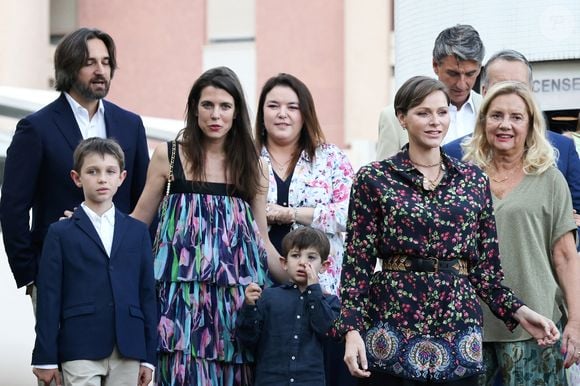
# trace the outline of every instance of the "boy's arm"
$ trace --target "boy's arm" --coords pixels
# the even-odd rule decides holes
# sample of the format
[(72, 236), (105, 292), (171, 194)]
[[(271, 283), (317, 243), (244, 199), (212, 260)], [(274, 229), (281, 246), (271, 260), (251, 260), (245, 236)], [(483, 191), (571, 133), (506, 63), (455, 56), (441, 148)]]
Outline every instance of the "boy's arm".
[(58, 386), (62, 386), (62, 379), (58, 368), (48, 369), (42, 369), (34, 367), (33, 369), (33, 373), (37, 378), (39, 382), (43, 382), (45, 385), (49, 385), (54, 382)]
[(339, 315), (340, 309), (340, 303), (337, 297), (333, 295), (324, 295), (319, 284), (314, 284), (307, 287), (306, 292), (306, 314), (308, 315), (309, 321), (311, 327), (319, 338), (324, 338)]
[(238, 313), (236, 323), (236, 336), (239, 342), (245, 347), (253, 351), (255, 351), (261, 335), (262, 330), (265, 305), (265, 295), (268, 291), (264, 291), (261, 297), (257, 301), (255, 305), (250, 305), (244, 302)]
[(147, 355), (147, 363), (153, 366), (157, 363), (157, 319), (155, 284), (153, 264), (152, 248), (149, 234), (146, 226), (142, 224), (142, 257), (140, 277), (140, 301), (145, 320), (145, 339)]
[(58, 364), (58, 340), (59, 324), (62, 305), (62, 276), (63, 272), (62, 255), (62, 251), (59, 236), (51, 225), (45, 239), (39, 266), (39, 270), (36, 283), (37, 287), (36, 328), (36, 339), (32, 359), (32, 365), (54, 365)]

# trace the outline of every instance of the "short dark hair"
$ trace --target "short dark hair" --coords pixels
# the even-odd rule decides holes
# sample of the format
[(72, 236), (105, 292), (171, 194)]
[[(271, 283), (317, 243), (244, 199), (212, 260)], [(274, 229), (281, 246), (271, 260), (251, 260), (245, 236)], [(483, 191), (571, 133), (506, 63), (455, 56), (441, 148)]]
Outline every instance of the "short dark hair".
[(106, 47), (109, 55), (109, 62), (112, 78), (117, 67), (116, 56), (116, 50), (114, 41), (110, 35), (100, 30), (92, 28), (81, 28), (67, 35), (61, 40), (56, 48), (54, 56), (55, 78), (55, 87), (57, 91), (69, 92), (76, 80), (79, 72), (86, 62), (88, 58), (88, 52), (87, 41), (93, 39), (98, 39), (102, 41)]
[(441, 31), (435, 41), (433, 51), (433, 58), (436, 63), (441, 63), (445, 57), (452, 56), (456, 58), (460, 61), (472, 60), (481, 65), (485, 55), (485, 49), (478, 32), (470, 25), (463, 25), (459, 24)]
[(406, 114), (411, 109), (421, 104), (427, 96), (436, 91), (441, 91), (445, 94), (448, 105), (450, 101), (446, 87), (442, 82), (436, 79), (425, 76), (414, 76), (406, 81), (399, 89), (395, 95), (394, 104), (395, 113), (398, 115), (399, 113)]
[(255, 126), (255, 136), (256, 145), (259, 152), (267, 143), (267, 134), (264, 122), (264, 109), (265, 99), (267, 95), (274, 87), (279, 86), (287, 87), (294, 91), (298, 97), (299, 107), (303, 122), (299, 138), (298, 147), (298, 152), (294, 155), (292, 164), (295, 164), (300, 156), (302, 149), (306, 152), (312, 161), (315, 157), (315, 153), (318, 146), (325, 143), (325, 137), (322, 131), (317, 115), (313, 98), (311, 93), (305, 83), (293, 75), (285, 73), (281, 73), (268, 79), (262, 88), (258, 103)]
[(102, 156), (109, 155), (113, 156), (118, 162), (121, 171), (123, 171), (125, 166), (125, 161), (124, 152), (118, 142), (110, 138), (105, 138), (93, 137), (81, 141), (74, 151), (73, 157), (74, 161), (73, 168), (76, 172), (80, 174), (84, 161), (89, 154), (98, 154)]
[(288, 233), (282, 240), (282, 253), (284, 257), (287, 257), (288, 253), (294, 248), (301, 250), (308, 248), (312, 248), (317, 250), (321, 257), (322, 262), (327, 261), (330, 251), (330, 244), (328, 238), (325, 233), (317, 229), (307, 226), (303, 226)]

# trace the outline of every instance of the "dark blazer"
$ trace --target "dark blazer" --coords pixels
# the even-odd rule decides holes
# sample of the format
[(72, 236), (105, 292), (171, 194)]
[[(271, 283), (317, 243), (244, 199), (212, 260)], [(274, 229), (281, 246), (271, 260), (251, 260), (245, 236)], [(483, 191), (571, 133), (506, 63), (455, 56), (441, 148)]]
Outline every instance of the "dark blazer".
[[(70, 177), (73, 161), (73, 151), (82, 139), (81, 133), (65, 95), (61, 94), (59, 98), (39, 111), (24, 118), (17, 125), (11, 144), (8, 148), (0, 204), (0, 218), (5, 248), (18, 288), (35, 281), (39, 257), (45, 235), (50, 224), (58, 220), (63, 214), (63, 210), (71, 210), (83, 201), (83, 191), (75, 186)], [(130, 213), (136, 204), (144, 186), (149, 158), (144, 127), (140, 117), (104, 100), (105, 122), (108, 137), (116, 139), (124, 150), (126, 163), (127, 177), (115, 196), (114, 201), (117, 208), (123, 212)], [(29, 226), (29, 212), (32, 208), (32, 227)]]
[(157, 326), (155, 288), (151, 243), (148, 229), (146, 225), (116, 210), (115, 227), (110, 258), (107, 253), (91, 221), (82, 208), (77, 208), (71, 218), (57, 222), (51, 225), (46, 236), (36, 284), (38, 288), (36, 327), (36, 339), (32, 360), (32, 365), (55, 364), (78, 359), (95, 360), (106, 358), (111, 354), (115, 344), (122, 356), (156, 365)]
[[(572, 197), (574, 209), (580, 214), (580, 160), (573, 141), (569, 138), (551, 131), (547, 131), (547, 136), (553, 147), (558, 150), (557, 166), (567, 181)], [(460, 143), (471, 135), (468, 135), (451, 142), (443, 146), (443, 149), (447, 155), (458, 159), (462, 159), (463, 153)]]

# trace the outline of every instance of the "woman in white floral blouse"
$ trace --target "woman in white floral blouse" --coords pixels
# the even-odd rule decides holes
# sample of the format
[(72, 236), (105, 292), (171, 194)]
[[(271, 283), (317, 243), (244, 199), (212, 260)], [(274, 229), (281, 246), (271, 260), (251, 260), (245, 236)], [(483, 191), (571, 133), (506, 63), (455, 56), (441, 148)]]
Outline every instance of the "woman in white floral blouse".
[[(343, 233), (345, 229), (349, 197), (353, 174), (352, 166), (344, 153), (335, 145), (327, 144), (318, 120), (312, 96), (306, 85), (294, 76), (287, 74), (280, 74), (269, 79), (263, 87), (260, 95), (257, 114), (255, 139), (258, 149), (269, 168), (269, 178), (268, 204), (266, 208), (270, 239), (279, 252), (282, 238), (291, 230), (300, 226), (310, 226), (321, 230), (328, 236), (331, 246), (329, 269), (318, 277), (323, 290), (334, 295), (338, 295), (343, 256)], [(327, 369), (333, 366), (342, 367), (341, 360), (344, 353), (344, 345), (341, 350), (335, 347), (326, 350)], [(349, 376), (345, 367), (344, 372), (327, 371), (327, 385), (354, 384), (348, 380)]]

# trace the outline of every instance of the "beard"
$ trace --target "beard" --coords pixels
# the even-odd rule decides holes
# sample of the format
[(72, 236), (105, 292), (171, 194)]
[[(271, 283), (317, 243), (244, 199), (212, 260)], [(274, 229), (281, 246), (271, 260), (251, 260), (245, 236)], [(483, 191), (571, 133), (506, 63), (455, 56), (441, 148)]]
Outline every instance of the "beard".
[[(78, 80), (72, 85), (72, 88), (84, 98), (88, 100), (96, 100), (103, 99), (108, 93), (110, 86), (110, 81), (107, 81), (104, 77), (100, 76), (96, 76), (87, 83), (83, 83)], [(97, 86), (92, 83), (96, 81), (100, 81), (104, 83), (104, 87), (100, 86), (102, 85)]]

